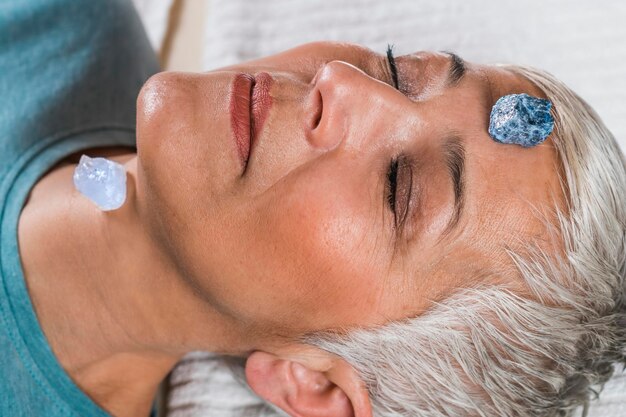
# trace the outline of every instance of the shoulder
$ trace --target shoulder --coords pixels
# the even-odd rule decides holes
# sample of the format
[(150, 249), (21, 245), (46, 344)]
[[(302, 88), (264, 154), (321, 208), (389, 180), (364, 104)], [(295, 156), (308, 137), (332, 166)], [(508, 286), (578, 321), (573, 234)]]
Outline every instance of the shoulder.
[(145, 80), (159, 70), (157, 57), (150, 45), (140, 20), (130, 0), (32, 0), (26, 1), (0, 0), (0, 94), (3, 98), (3, 109), (0, 113), (0, 148), (6, 154), (17, 154), (43, 138), (60, 136), (83, 130), (111, 127), (134, 129), (136, 98)]

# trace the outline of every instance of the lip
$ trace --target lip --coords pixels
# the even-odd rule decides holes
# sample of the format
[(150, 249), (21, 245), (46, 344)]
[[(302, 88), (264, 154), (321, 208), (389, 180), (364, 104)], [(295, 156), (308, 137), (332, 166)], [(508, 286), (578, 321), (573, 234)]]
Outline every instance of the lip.
[(272, 76), (264, 71), (253, 76), (245, 73), (240, 73), (235, 76), (230, 93), (230, 111), (231, 125), (234, 141), (245, 173), (252, 150), (258, 141), (258, 136), (265, 122), (272, 104), (270, 89), (273, 82)]

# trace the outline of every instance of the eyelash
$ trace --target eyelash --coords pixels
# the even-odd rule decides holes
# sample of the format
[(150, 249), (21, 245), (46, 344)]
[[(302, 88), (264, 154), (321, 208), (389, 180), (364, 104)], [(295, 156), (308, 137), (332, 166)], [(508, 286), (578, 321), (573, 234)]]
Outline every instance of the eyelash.
[(390, 207), (394, 214), (394, 218), (396, 219), (396, 226), (397, 224), (397, 215), (395, 207), (396, 194), (397, 182), (398, 160), (397, 158), (394, 158), (389, 165), (387, 173), (387, 180), (386, 199)]
[(393, 54), (393, 45), (388, 44), (386, 52), (387, 59), (389, 66), (391, 74), (394, 87), (398, 90), (399, 90), (399, 85), (397, 68), (395, 58)]
[[(398, 216), (396, 208), (396, 204), (397, 182), (398, 174), (399, 156), (392, 158), (388, 166), (386, 186), (386, 200), (390, 207), (394, 215), (394, 222), (397, 229), (398, 226)], [(386, 54), (388, 63), (393, 83), (395, 88), (399, 90), (397, 69), (395, 59), (392, 51), (393, 46), (388, 44)]]

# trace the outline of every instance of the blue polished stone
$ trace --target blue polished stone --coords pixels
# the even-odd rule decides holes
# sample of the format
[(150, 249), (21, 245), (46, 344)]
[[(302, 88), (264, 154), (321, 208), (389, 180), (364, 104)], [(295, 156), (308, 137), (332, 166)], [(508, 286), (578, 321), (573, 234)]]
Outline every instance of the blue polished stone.
[(495, 104), (490, 114), (489, 133), (494, 140), (507, 144), (516, 144), (526, 147), (532, 147), (544, 141), (552, 131), (554, 126), (554, 120), (550, 112), (552, 104), (549, 100), (533, 97), (527, 94), (512, 94), (501, 97)]
[(114, 210), (121, 207), (124, 203), (126, 198), (126, 171), (123, 165), (105, 158), (91, 158), (86, 155), (82, 155), (78, 164), (74, 171), (73, 180), (75, 186), (78, 191), (90, 200), (103, 211)]

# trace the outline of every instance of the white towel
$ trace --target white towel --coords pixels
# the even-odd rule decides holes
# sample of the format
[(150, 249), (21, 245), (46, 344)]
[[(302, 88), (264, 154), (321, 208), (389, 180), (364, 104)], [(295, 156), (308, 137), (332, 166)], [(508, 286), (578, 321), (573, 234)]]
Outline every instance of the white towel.
[(615, 374), (605, 385), (603, 391), (601, 392), (598, 400), (592, 402), (589, 411), (589, 417), (626, 417), (626, 372), (621, 367), (618, 371), (616, 368)]
[(152, 46), (157, 53), (159, 52), (163, 44), (165, 35), (167, 31), (169, 16), (169, 12), (173, 2), (173, 0), (132, 0), (144, 25), (150, 42)]

